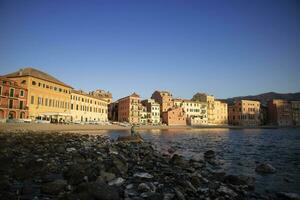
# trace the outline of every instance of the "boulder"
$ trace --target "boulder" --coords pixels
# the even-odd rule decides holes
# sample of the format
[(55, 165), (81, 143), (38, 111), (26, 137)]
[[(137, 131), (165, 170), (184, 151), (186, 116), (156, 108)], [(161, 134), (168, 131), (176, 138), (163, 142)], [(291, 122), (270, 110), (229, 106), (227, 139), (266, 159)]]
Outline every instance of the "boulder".
[(276, 169), (270, 164), (266, 163), (262, 163), (258, 165), (255, 170), (256, 172), (261, 173), (268, 174), (277, 172), (276, 171)]
[(55, 181), (44, 184), (41, 188), (41, 192), (47, 194), (56, 195), (63, 191), (64, 191), (64, 190), (67, 185), (67, 181), (66, 180), (58, 179), (59, 180), (55, 180)]

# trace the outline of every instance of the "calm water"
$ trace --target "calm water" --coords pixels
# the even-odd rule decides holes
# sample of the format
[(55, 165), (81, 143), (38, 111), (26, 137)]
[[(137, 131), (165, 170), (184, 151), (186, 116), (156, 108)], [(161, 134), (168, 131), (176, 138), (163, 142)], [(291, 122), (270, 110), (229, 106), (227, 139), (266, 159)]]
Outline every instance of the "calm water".
[[(223, 162), (222, 168), (229, 174), (244, 175), (252, 176), (256, 178), (256, 191), (260, 192), (271, 191), (295, 192), (300, 193), (300, 128), (296, 129), (194, 129), (180, 130), (176, 129), (162, 130), (155, 130), (139, 131), (145, 140), (153, 142), (158, 149), (166, 153), (169, 148), (174, 148), (178, 154), (185, 156), (186, 158), (203, 159), (203, 153), (208, 150), (213, 150), (217, 153), (217, 157)], [(260, 175), (255, 172), (256, 165), (261, 162), (268, 162), (277, 169), (277, 173), (268, 175)], [(115, 138), (120, 135), (129, 134), (129, 131), (110, 131), (103, 133)]]

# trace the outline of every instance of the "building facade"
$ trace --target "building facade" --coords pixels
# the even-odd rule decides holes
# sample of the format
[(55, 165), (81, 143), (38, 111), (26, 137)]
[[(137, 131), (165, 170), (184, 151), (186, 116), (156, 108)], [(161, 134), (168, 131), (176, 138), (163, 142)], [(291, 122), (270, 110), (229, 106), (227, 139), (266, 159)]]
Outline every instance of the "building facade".
[(205, 102), (207, 103), (207, 112), (208, 124), (213, 125), (224, 125), (228, 124), (228, 107), (227, 103), (217, 100), (216, 101), (214, 96), (203, 93), (198, 93), (193, 96), (192, 100), (196, 101)]
[(129, 96), (122, 98), (118, 100), (118, 121), (121, 122), (127, 122), (133, 124), (139, 124), (140, 120), (139, 111), (140, 100), (140, 96), (138, 94), (134, 93)]
[(97, 89), (97, 90), (89, 92), (89, 94), (96, 97), (104, 100), (107, 101), (108, 105), (111, 103), (112, 103), (112, 93), (109, 92), (101, 89)]
[(16, 82), (7, 78), (1, 77), (0, 78), (0, 120), (5, 122), (7, 118), (8, 119), (24, 119), (28, 118), (28, 114), (27, 99), (28, 92), (26, 88), (22, 87)]
[(186, 119), (183, 108), (179, 107), (175, 107), (171, 108), (167, 111), (163, 112), (163, 120), (166, 124), (170, 126), (175, 125), (186, 125)]
[(72, 90), (71, 93), (71, 121), (76, 122), (104, 122), (108, 121), (108, 102), (105, 100), (92, 95), (90, 95), (82, 91), (78, 90)]
[(293, 125), (298, 126), (300, 126), (300, 101), (291, 101), (292, 111)]
[(261, 125), (260, 114), (260, 103), (259, 101), (247, 100), (237, 100), (239, 101), (235, 101), (233, 105), (230, 105), (228, 109), (229, 113), (229, 122), (231, 125), (248, 126), (256, 126)]
[(172, 94), (170, 92), (166, 91), (156, 91), (152, 94), (151, 99), (153, 99), (160, 104), (160, 110), (161, 114), (164, 112), (168, 111), (169, 109), (173, 107), (173, 103)]
[(150, 124), (160, 124), (160, 104), (154, 101), (156, 100), (152, 99), (145, 99), (147, 100), (143, 100), (142, 103), (146, 108), (148, 113), (148, 119), (147, 123)]
[(268, 116), (269, 124), (279, 126), (289, 126), (293, 125), (293, 119), (292, 106), (290, 102), (286, 100), (279, 99), (275, 99), (273, 100), (268, 102)]
[(40, 118), (47, 119), (53, 121), (64, 121), (70, 119), (70, 103), (71, 91), (72, 87), (65, 84), (52, 76), (48, 74), (33, 68), (25, 68), (10, 74), (4, 76), (15, 81), (22, 87), (26, 88), (28, 92), (28, 99), (27, 104), (29, 113), (29, 117), (32, 119)]
[(143, 105), (140, 103), (139, 108), (139, 124), (143, 124), (144, 125), (148, 124), (148, 120), (149, 114), (147, 111), (147, 107)]
[(206, 102), (194, 101), (186, 99), (174, 99), (174, 106), (183, 108), (183, 110), (187, 120), (187, 124), (192, 125), (206, 125), (208, 124), (207, 111), (207, 104)]

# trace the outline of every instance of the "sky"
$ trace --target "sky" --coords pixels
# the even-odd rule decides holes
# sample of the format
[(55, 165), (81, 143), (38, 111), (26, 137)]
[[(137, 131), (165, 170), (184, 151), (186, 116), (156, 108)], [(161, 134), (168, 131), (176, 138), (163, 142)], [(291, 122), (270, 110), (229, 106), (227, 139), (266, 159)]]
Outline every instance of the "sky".
[(77, 89), (89, 91), (99, 88), (112, 92), (114, 100), (136, 92), (143, 98), (150, 98), (152, 93), (156, 90), (169, 90), (175, 97), (190, 98), (197, 92), (203, 92), (214, 95), (218, 98), (226, 98), (235, 96), (250, 95), (273, 91), (282, 93), (295, 92), (300, 92), (300, 1), (296, 0), (231, 0), (209, 0), (205, 1), (173, 0), (130, 1), (124, 0), (97, 1), (59, 0), (0, 0), (0, 76), (28, 66), (33, 67), (46, 72)]

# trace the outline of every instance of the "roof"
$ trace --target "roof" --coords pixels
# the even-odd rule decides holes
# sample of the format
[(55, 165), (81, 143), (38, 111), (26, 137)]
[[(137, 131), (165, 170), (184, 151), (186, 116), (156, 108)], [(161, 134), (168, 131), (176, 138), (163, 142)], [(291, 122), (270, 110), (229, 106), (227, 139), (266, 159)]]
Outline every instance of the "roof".
[(119, 99), (116, 101), (120, 101), (124, 99), (132, 97), (139, 98), (141, 97), (136, 93), (135, 92), (130, 95)]
[(106, 102), (105, 100), (99, 97), (92, 95), (89, 94), (81, 90), (73, 90), (75, 89), (71, 90), (71, 94), (72, 93), (85, 96), (91, 98)]
[(46, 73), (36, 69), (34, 68), (29, 67), (25, 68), (22, 68), (19, 70), (15, 72), (5, 75), (3, 76), (9, 78), (20, 77), (29, 76), (37, 78), (51, 82), (67, 87), (72, 88), (72, 87), (64, 83), (50, 75)]
[(20, 85), (15, 81), (10, 79), (3, 76), (0, 76), (0, 82), (1, 80), (0, 85), (4, 85), (3, 81), (6, 81), (12, 83), (11, 87), (12, 85), (13, 87), (22, 89), (27, 90), (26, 88)]

